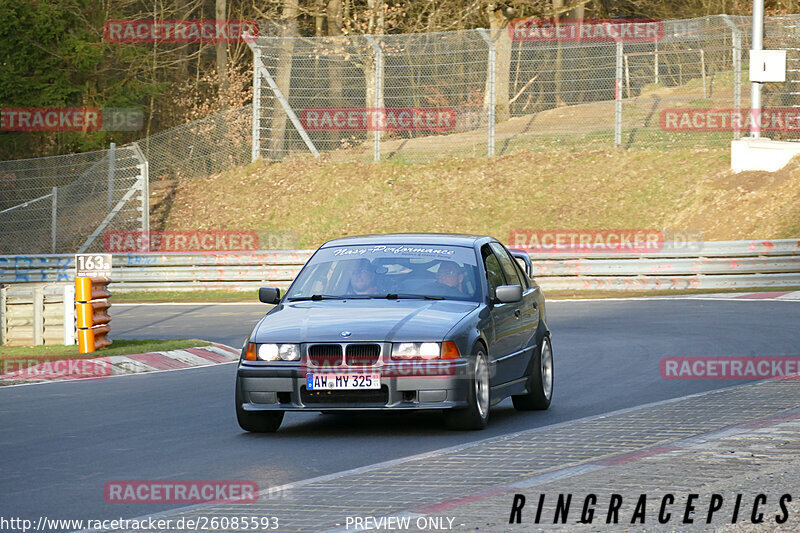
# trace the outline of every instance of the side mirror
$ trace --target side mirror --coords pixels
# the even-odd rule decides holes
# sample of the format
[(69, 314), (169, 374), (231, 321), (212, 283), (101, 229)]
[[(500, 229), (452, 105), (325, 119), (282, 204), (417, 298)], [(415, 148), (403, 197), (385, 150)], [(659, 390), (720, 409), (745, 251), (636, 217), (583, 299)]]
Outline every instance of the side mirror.
[(495, 296), (496, 300), (502, 303), (514, 303), (522, 300), (522, 287), (519, 285), (506, 285), (502, 286), (498, 286), (495, 290)]
[(271, 304), (276, 304), (280, 302), (280, 289), (271, 287), (260, 287), (259, 290), (259, 299), (262, 303)]

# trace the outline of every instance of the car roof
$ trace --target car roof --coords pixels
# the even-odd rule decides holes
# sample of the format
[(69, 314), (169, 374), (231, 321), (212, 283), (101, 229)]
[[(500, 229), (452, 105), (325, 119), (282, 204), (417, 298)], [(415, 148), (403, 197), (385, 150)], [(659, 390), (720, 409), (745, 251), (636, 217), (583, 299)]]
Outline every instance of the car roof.
[(493, 238), (486, 236), (466, 234), (446, 233), (392, 233), (390, 234), (377, 234), (343, 237), (326, 242), (321, 248), (336, 246), (363, 245), (376, 244), (403, 244), (426, 245), (449, 245), (473, 247), (478, 241), (487, 240), (494, 240)]

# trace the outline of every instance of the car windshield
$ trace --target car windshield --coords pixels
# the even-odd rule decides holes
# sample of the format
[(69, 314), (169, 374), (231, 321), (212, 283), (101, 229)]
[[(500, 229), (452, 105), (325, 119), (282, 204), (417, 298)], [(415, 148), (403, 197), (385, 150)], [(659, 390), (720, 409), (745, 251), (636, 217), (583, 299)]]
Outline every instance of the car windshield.
[(478, 300), (479, 291), (475, 251), (469, 247), (430, 245), (393, 245), (378, 245), (341, 246), (320, 249), (302, 270), (286, 295), (288, 300), (311, 299), (366, 298), (414, 298), (468, 300)]

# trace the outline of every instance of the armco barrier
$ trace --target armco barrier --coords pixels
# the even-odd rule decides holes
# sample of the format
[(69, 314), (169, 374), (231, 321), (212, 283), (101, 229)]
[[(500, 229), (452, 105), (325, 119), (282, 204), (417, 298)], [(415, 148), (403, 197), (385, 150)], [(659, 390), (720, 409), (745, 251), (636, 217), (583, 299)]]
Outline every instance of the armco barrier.
[(74, 285), (66, 282), (32, 282), (0, 285), (0, 345), (16, 346), (65, 344), (70, 346), (75, 340), (75, 328)]
[[(612, 290), (709, 289), (800, 286), (800, 239), (721, 241), (686, 243), (666, 243), (660, 251), (637, 254), (609, 252), (593, 253), (552, 253), (546, 250), (528, 250), (534, 269), (534, 276), (545, 290), (607, 289)], [(309, 250), (234, 252), (197, 254), (113, 254), (112, 291), (118, 293), (140, 290), (157, 291), (174, 291), (208, 289), (249, 290), (266, 285), (286, 288), (314, 251)], [(0, 256), (0, 283), (74, 281), (74, 256), (70, 255)]]

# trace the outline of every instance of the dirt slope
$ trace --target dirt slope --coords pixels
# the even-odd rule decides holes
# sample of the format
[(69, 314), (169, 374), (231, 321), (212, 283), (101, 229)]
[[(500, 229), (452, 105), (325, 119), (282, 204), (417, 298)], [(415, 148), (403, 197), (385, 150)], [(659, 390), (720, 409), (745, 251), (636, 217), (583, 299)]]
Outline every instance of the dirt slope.
[(258, 163), (200, 180), (190, 180), (162, 185), (166, 194), (153, 211), (152, 229), (227, 229), (297, 232), (301, 247), (313, 247), (331, 238), (352, 234), (399, 231), (452, 231), (491, 234), (505, 241), (512, 229), (621, 228), (646, 228), (703, 231), (706, 239), (782, 238), (800, 236), (800, 159), (779, 173), (730, 173), (728, 149), (632, 150), (562, 148), (555, 146), (545, 151), (523, 151), (493, 158), (448, 158), (429, 163), (382, 162), (378, 163), (316, 161), (311, 158), (298, 158), (276, 164)]

